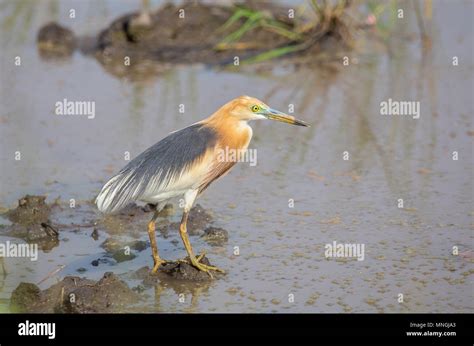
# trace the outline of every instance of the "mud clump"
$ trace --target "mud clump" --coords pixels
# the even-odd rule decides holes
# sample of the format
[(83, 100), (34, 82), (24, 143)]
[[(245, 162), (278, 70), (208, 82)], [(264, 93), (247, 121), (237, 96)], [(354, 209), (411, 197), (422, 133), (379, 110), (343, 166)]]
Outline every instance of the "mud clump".
[(130, 289), (127, 284), (120, 280), (115, 274), (109, 272), (104, 274), (103, 278), (94, 285), (83, 285), (70, 292), (76, 296), (75, 302), (68, 298), (63, 301), (63, 311), (68, 313), (109, 312), (120, 312), (127, 306), (139, 302), (140, 296)]
[(225, 229), (211, 226), (212, 227), (205, 228), (204, 233), (201, 237), (209, 244), (213, 246), (223, 246), (228, 240), (228, 233)]
[(100, 313), (123, 312), (126, 307), (139, 301), (141, 297), (131, 289), (113, 273), (109, 272), (104, 274), (103, 278), (96, 282), (91, 280), (73, 276), (66, 277), (60, 282), (43, 291), (40, 290), (36, 285), (29, 283), (22, 283), (12, 292), (10, 308), (12, 312), (51, 313)]
[[(101, 32), (98, 37), (98, 58), (107, 61), (122, 59), (124, 55), (131, 56), (131, 60), (148, 59), (165, 63), (200, 63), (215, 64), (228, 63), (237, 55), (242, 56), (242, 47), (223, 49), (214, 49), (229, 32), (223, 31), (223, 26), (234, 15), (235, 7), (217, 4), (187, 3), (177, 6), (172, 4), (167, 4), (157, 11), (152, 13), (144, 12), (127, 14), (113, 21), (110, 26)], [(255, 27), (243, 35), (245, 52), (258, 52), (277, 47), (282, 44), (287, 43), (287, 39), (270, 30), (264, 30)], [(268, 18), (276, 18), (289, 27), (293, 27), (294, 23), (288, 19), (288, 9), (274, 4), (267, 4), (264, 9), (256, 3), (247, 2), (246, 6), (255, 10), (262, 10)], [(237, 20), (238, 24), (243, 25), (246, 21), (242, 18)], [(184, 20), (177, 20), (181, 13), (185, 13)]]
[(52, 226), (48, 223), (41, 223), (39, 224), (26, 225), (20, 224), (14, 224), (9, 227), (8, 226), (5, 234), (14, 237), (21, 238), (28, 242), (34, 242), (39, 244), (43, 244), (47, 247), (47, 243), (49, 242), (57, 245), (58, 239), (58, 231)]
[[(212, 48), (219, 40), (218, 30), (232, 14), (231, 8), (223, 6), (187, 3), (181, 6), (176, 6), (169, 3), (156, 12), (148, 14), (146, 20), (141, 19), (145, 16), (139, 13), (133, 13), (122, 16), (111, 23), (109, 27), (102, 31), (98, 37), (98, 50), (96, 55), (100, 62), (109, 63), (118, 60), (126, 54), (133, 61), (149, 59), (155, 61), (174, 63), (219, 62), (232, 56), (227, 51), (216, 55)], [(187, 14), (186, 20), (177, 20), (181, 9)]]
[(40, 223), (47, 222), (51, 212), (51, 208), (45, 201), (47, 196), (38, 196), (26, 195), (26, 196), (18, 200), (18, 206), (17, 208), (7, 212), (6, 215), (10, 221), (15, 223), (28, 224)]
[[(153, 11), (147, 10), (126, 14), (113, 20), (105, 29), (92, 37), (82, 37), (76, 38), (70, 30), (54, 23), (50, 23), (42, 27), (38, 35), (38, 47), (42, 56), (49, 57), (70, 56), (77, 46), (82, 53), (95, 58), (107, 72), (120, 78), (128, 78), (132, 80), (149, 80), (164, 74), (175, 66), (181, 64), (206, 64), (210, 66), (231, 67), (234, 63), (234, 58), (239, 57), (243, 63), (252, 62), (261, 62), (273, 58), (290, 57), (289, 63), (295, 66), (316, 64), (314, 56), (324, 51), (351, 47), (351, 29), (343, 18), (349, 1), (342, 6), (338, 3), (328, 6), (314, 14), (319, 18), (315, 21), (311, 16), (303, 15), (300, 20), (291, 19), (288, 15), (290, 8), (270, 2), (247, 0), (239, 4), (219, 3), (186, 2), (178, 5), (168, 3)], [(124, 56), (128, 62), (124, 65)], [(295, 57), (302, 58), (298, 62)]]
[[(221, 278), (224, 274), (218, 272), (212, 271), (212, 277), (207, 273), (199, 270), (192, 265), (188, 256), (185, 259), (171, 262), (165, 264), (160, 267), (157, 274), (152, 274), (150, 267), (143, 267), (139, 269), (134, 273), (133, 278), (142, 280), (143, 285), (148, 286), (154, 285), (159, 281), (168, 280), (172, 280), (194, 282), (207, 282), (216, 279)], [(201, 259), (200, 263), (207, 265), (212, 265), (205, 256)]]
[(4, 234), (9, 236), (23, 239), (28, 242), (33, 242), (38, 243), (43, 250), (47, 250), (57, 246), (59, 242), (58, 238), (59, 232), (49, 219), (52, 207), (45, 202), (46, 196), (35, 196), (27, 195), (19, 200), (17, 208), (9, 211), (4, 214), (13, 224), (5, 228)]
[[(171, 263), (165, 265), (160, 268), (160, 272), (161, 272), (176, 280), (197, 281), (207, 281), (212, 280), (211, 276), (207, 273), (199, 270), (192, 265), (188, 256), (184, 261), (180, 261)], [(201, 260), (200, 263), (207, 265), (211, 265), (208, 259), (204, 256)], [(220, 276), (221, 274), (213, 271), (212, 274), (214, 278)]]
[[(223, 30), (224, 26), (236, 11), (234, 7), (219, 3), (207, 4), (192, 2), (186, 2), (180, 5), (166, 4), (156, 11), (149, 12), (145, 11), (127, 14), (115, 20), (97, 36), (97, 44), (94, 56), (110, 74), (120, 77), (127, 77), (133, 79), (138, 77), (145, 78), (162, 74), (177, 64), (195, 64), (224, 65), (233, 63), (234, 56), (245, 58), (288, 44), (288, 39), (271, 30), (265, 30), (260, 27), (252, 28), (241, 37), (243, 42), (224, 49), (217, 48), (223, 39), (246, 23), (246, 18), (237, 19), (232, 27), (227, 30)], [(266, 17), (286, 20), (283, 25), (293, 29), (294, 23), (288, 20), (288, 9), (271, 3), (264, 10)], [(124, 69), (123, 56), (129, 57), (132, 63)], [(247, 1), (246, 6), (256, 9), (255, 2)], [(185, 13), (185, 18), (179, 20), (181, 13)], [(280, 16), (276, 13), (287, 13)]]
[(41, 290), (35, 284), (22, 282), (12, 293), (10, 307), (13, 312), (25, 312), (29, 310), (33, 306), (41, 299)]
[(70, 57), (73, 53), (77, 45), (77, 40), (74, 34), (71, 30), (53, 22), (52, 22), (45, 25), (39, 30), (37, 38), (37, 46), (41, 57), (47, 59), (57, 59)]

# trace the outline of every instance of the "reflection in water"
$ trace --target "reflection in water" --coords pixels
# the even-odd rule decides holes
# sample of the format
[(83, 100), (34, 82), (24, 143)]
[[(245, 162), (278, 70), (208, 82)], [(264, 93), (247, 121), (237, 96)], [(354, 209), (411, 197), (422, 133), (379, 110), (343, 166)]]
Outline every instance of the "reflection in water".
[(5, 277), (7, 274), (7, 270), (5, 265), (4, 258), (2, 257), (0, 257), (0, 265), (2, 269), (2, 275)]
[(97, 58), (106, 72), (119, 78), (128, 79), (133, 82), (137, 82), (143, 84), (149, 84), (154, 82), (173, 68), (168, 64), (150, 60), (135, 60), (131, 63), (126, 65), (123, 58), (113, 60), (105, 55), (97, 55)]
[(165, 294), (171, 294), (176, 300), (176, 305), (180, 305), (176, 309), (176, 311), (181, 311), (189, 313), (199, 312), (199, 302), (201, 297), (209, 294), (209, 290), (212, 285), (210, 282), (190, 283), (174, 281), (170, 280), (165, 283), (157, 283), (154, 287), (154, 311), (159, 312), (166, 312), (170, 310), (168, 304), (161, 306), (161, 297)]

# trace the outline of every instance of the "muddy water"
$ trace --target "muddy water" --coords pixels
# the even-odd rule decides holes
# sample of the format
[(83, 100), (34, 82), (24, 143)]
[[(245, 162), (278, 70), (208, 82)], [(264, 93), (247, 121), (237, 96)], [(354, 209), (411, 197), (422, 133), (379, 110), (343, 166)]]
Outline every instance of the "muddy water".
[[(283, 112), (293, 103), (298, 117), (312, 124), (311, 128), (290, 127), (279, 123), (261, 122), (253, 124), (254, 136), (251, 147), (257, 149), (258, 163), (254, 168), (242, 162), (228, 176), (214, 183), (198, 202), (215, 217), (215, 224), (230, 232), (227, 245), (213, 248), (197, 237), (190, 239), (196, 249), (205, 249), (212, 262), (229, 271), (225, 278), (206, 284), (164, 282), (144, 290), (145, 303), (129, 308), (133, 311), (271, 312), (473, 312), (473, 197), (472, 168), (473, 60), (471, 2), (434, 1), (433, 18), (424, 25), (431, 38), (431, 50), (422, 51), (414, 15), (407, 15), (403, 23), (396, 23), (387, 39), (360, 39), (350, 65), (335, 71), (321, 68), (294, 70), (281, 67), (263, 75), (224, 71), (201, 66), (179, 66), (147, 80), (131, 82), (109, 75), (95, 59), (77, 53), (67, 62), (49, 62), (40, 60), (34, 42), (39, 26), (54, 18), (80, 35), (93, 35), (116, 17), (140, 6), (140, 2), (51, 2), (49, 10), (27, 0), (12, 20), (13, 2), (2, 3), (2, 31), (0, 140), (1, 150), (0, 208), (10, 208), (25, 194), (46, 194), (50, 202), (60, 196), (64, 209), (53, 213), (53, 221), (65, 225), (98, 222), (99, 240), (90, 236), (94, 227), (61, 227), (59, 246), (39, 254), (38, 260), (5, 258), (8, 275), (0, 278), (0, 309), (7, 312), (11, 292), (22, 281), (37, 283), (62, 264), (65, 268), (39, 286), (45, 289), (66, 275), (78, 275), (97, 280), (107, 271), (114, 271), (132, 287), (141, 283), (133, 278), (133, 271), (151, 263), (150, 249), (138, 253), (135, 259), (117, 264), (113, 261), (93, 266), (91, 262), (105, 256), (100, 244), (114, 232), (126, 239), (136, 237), (147, 241), (146, 217), (137, 218), (132, 231), (104, 227), (103, 218), (89, 203), (109, 176), (126, 164), (123, 153), (130, 152), (131, 158), (172, 131), (206, 117), (226, 101), (244, 93), (260, 98)], [(54, 115), (54, 104), (62, 99), (95, 101), (96, 117)], [(325, 258), (325, 245), (332, 242), (365, 244), (365, 260)], [(380, 115), (380, 101), (393, 100), (421, 101), (421, 117)], [(172, 232), (157, 239), (162, 258), (177, 259), (185, 255), (177, 233)], [(76, 20), (65, 20), (69, 7), (74, 6), (78, 13)], [(452, 56), (459, 56), (460, 66), (453, 67)], [(21, 66), (13, 65), (14, 56), (21, 56)], [(452, 256), (453, 246), (458, 246), (461, 256)], [(180, 103), (185, 103), (185, 114), (177, 112)], [(76, 209), (68, 206), (71, 197), (77, 201)], [(14, 161), (15, 151), (21, 151), (21, 161)], [(452, 159), (453, 151), (460, 153), (457, 162)], [(176, 213), (169, 221), (177, 222), (180, 216)], [(397, 208), (400, 197), (405, 208)], [(1, 242), (13, 239), (0, 235)], [(342, 160), (346, 150), (350, 160)], [(404, 302), (397, 302), (401, 292)]]

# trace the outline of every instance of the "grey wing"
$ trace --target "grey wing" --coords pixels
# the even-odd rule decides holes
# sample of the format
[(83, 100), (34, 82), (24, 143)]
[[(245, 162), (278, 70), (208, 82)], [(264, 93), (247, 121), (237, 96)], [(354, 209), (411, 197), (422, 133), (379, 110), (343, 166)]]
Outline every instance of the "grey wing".
[(131, 202), (139, 200), (146, 195), (157, 194), (162, 190), (196, 160), (203, 156), (208, 148), (214, 147), (218, 137), (215, 130), (198, 123), (172, 133), (149, 148), (131, 161), (116, 175), (109, 180), (104, 186), (96, 199), (96, 204), (99, 210), (105, 213), (117, 212)]

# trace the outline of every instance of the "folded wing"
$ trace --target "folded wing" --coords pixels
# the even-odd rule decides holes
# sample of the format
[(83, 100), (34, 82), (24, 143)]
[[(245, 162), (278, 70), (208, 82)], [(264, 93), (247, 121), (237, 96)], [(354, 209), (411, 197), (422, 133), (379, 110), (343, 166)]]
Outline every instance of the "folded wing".
[(99, 210), (105, 213), (115, 213), (131, 202), (145, 199), (149, 196), (157, 195), (178, 181), (194, 164), (202, 159), (208, 150), (215, 147), (217, 139), (217, 133), (211, 128), (198, 123), (172, 133), (162, 140), (152, 146), (131, 161), (116, 175), (109, 180), (104, 186), (96, 199), (96, 203)]

